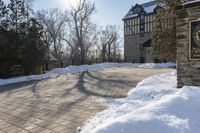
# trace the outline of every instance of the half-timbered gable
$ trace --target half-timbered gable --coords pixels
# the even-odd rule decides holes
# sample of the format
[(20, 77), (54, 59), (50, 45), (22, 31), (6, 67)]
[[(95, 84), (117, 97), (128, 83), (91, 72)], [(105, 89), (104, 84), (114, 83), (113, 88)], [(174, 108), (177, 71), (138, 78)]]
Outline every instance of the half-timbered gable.
[(150, 50), (149, 46), (152, 46), (149, 44), (150, 45), (146, 45), (147, 42), (151, 42), (151, 33), (153, 29), (153, 22), (155, 18), (158, 13), (157, 12), (162, 6), (157, 4), (157, 2), (156, 1), (152, 1), (150, 2), (139, 5), (139, 4), (132, 6), (128, 13), (127, 13), (123, 19), (124, 23), (124, 41), (125, 45), (124, 49), (125, 59), (129, 62), (153, 62), (153, 59), (151, 57), (149, 49)]

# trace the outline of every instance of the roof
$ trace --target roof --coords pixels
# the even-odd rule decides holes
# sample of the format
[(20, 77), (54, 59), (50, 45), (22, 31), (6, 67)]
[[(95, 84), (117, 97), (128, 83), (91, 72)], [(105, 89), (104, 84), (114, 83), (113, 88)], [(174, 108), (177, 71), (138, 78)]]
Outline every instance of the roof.
[(181, 0), (181, 5), (176, 8), (177, 10), (181, 10), (187, 8), (193, 7), (199, 5), (200, 5), (200, 0)]
[(193, 3), (198, 2), (200, 1), (200, 0), (181, 0), (181, 3), (184, 5)]
[[(156, 1), (152, 1), (142, 4), (138, 5), (140, 4), (136, 4), (136, 5), (131, 7), (131, 8), (124, 18), (122, 19), (124, 20), (139, 16), (140, 13), (141, 11), (142, 12), (147, 13), (145, 14), (149, 14), (153, 13), (156, 8), (162, 6), (157, 4), (159, 3)], [(140, 8), (140, 12), (135, 11), (136, 8)]]

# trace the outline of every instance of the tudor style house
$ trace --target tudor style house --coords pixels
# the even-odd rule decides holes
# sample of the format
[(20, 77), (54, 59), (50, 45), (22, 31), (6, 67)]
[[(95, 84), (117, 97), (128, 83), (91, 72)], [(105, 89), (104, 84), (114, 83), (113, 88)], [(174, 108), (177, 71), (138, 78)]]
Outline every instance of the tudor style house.
[(160, 8), (163, 8), (155, 1), (150, 1), (150, 2), (142, 4), (135, 4), (137, 5), (131, 7), (129, 11), (123, 19), (124, 23), (124, 57), (127, 62), (140, 63), (149, 62), (153, 62), (156, 60), (152, 58), (151, 53), (151, 35), (153, 27), (153, 22)]

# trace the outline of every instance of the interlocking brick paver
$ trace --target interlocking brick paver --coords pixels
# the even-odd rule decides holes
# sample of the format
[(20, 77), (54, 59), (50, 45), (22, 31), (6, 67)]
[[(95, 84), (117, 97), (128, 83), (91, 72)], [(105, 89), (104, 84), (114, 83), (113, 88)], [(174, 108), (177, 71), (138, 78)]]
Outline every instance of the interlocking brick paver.
[(65, 129), (66, 129), (66, 127), (60, 126), (54, 128), (51, 130), (57, 133), (59, 133)]
[(3, 131), (8, 132), (15, 129), (15, 126), (14, 128), (11, 124), (10, 126), (8, 126), (2, 129)]
[(52, 133), (52, 131), (47, 129), (44, 130), (39, 133)]
[(55, 128), (59, 126), (58, 124), (53, 123), (49, 125), (45, 128), (52, 130), (51, 129)]
[(7, 133), (4, 131), (0, 130), (0, 133)]
[(71, 123), (72, 121), (71, 122), (67, 120), (65, 120), (61, 123), (60, 124), (61, 126), (65, 126), (65, 127)]
[(0, 133), (56, 133), (54, 132), (63, 133), (77, 133), (77, 127), (83, 126), (84, 122), (94, 116), (99, 112), (107, 108), (107, 103), (106, 98), (118, 98), (125, 97), (128, 91), (136, 85), (139, 81), (152, 75), (174, 71), (171, 69), (147, 69), (125, 68), (115, 68), (101, 71), (93, 72), (84, 72), (77, 74), (70, 74), (44, 80), (38, 82), (34, 81), (24, 83), (20, 83), (4, 86), (0, 86)]
[(13, 125), (11, 124), (6, 122), (0, 126), (2, 130), (8, 127), (11, 127)]
[(60, 119), (55, 120), (57, 121), (53, 121), (58, 124), (59, 124), (65, 121), (66, 120)]
[(15, 127), (17, 128), (12, 129), (14, 130), (9, 130), (8, 133), (19, 133), (23, 130), (22, 129)]
[(32, 133), (39, 133), (44, 130), (46, 130), (44, 128), (37, 126), (33, 128), (27, 131), (30, 131)]

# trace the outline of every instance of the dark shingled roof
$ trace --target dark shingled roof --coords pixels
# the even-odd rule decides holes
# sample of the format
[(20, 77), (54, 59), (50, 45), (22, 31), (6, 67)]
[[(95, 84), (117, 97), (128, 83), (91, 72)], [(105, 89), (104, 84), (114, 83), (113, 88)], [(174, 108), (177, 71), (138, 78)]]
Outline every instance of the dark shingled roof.
[[(158, 2), (154, 0), (143, 4), (138, 5), (140, 4), (137, 4), (131, 7), (131, 8), (128, 13), (127, 13), (123, 19), (123, 20), (130, 19), (136, 17), (140, 16), (139, 15), (139, 13), (136, 13), (132, 10), (137, 6), (141, 7), (142, 11), (143, 11), (147, 14), (153, 13), (156, 8), (159, 7), (163, 7), (163, 5), (158, 4)], [(200, 0), (181, 0), (181, 4), (184, 5), (191, 4), (195, 3), (200, 2)]]
[(153, 13), (156, 8), (158, 7), (162, 7), (162, 5), (158, 5), (158, 2), (156, 1), (152, 1), (142, 4), (138, 5), (140, 4), (136, 4), (136, 5), (131, 7), (131, 8), (124, 18), (122, 19), (124, 20), (133, 18), (138, 16), (139, 14), (134, 12), (133, 9), (137, 6), (141, 7), (143, 11), (147, 14), (149, 14)]
[(176, 8), (177, 10), (181, 10), (187, 8), (195, 6), (200, 4), (200, 0), (182, 0), (181, 3), (182, 1), (181, 5)]
[(137, 6), (141, 7), (143, 11), (147, 14), (153, 13), (155, 8), (161, 5), (158, 5), (157, 1), (152, 1), (142, 4), (138, 5), (137, 3), (136, 5), (131, 7), (131, 8), (124, 18), (122, 19), (124, 20), (129, 19), (135, 17), (136, 17), (140, 14), (134, 12), (133, 9)]
[(200, 0), (181, 0), (182, 5), (183, 4), (186, 4), (196, 2), (200, 1)]

